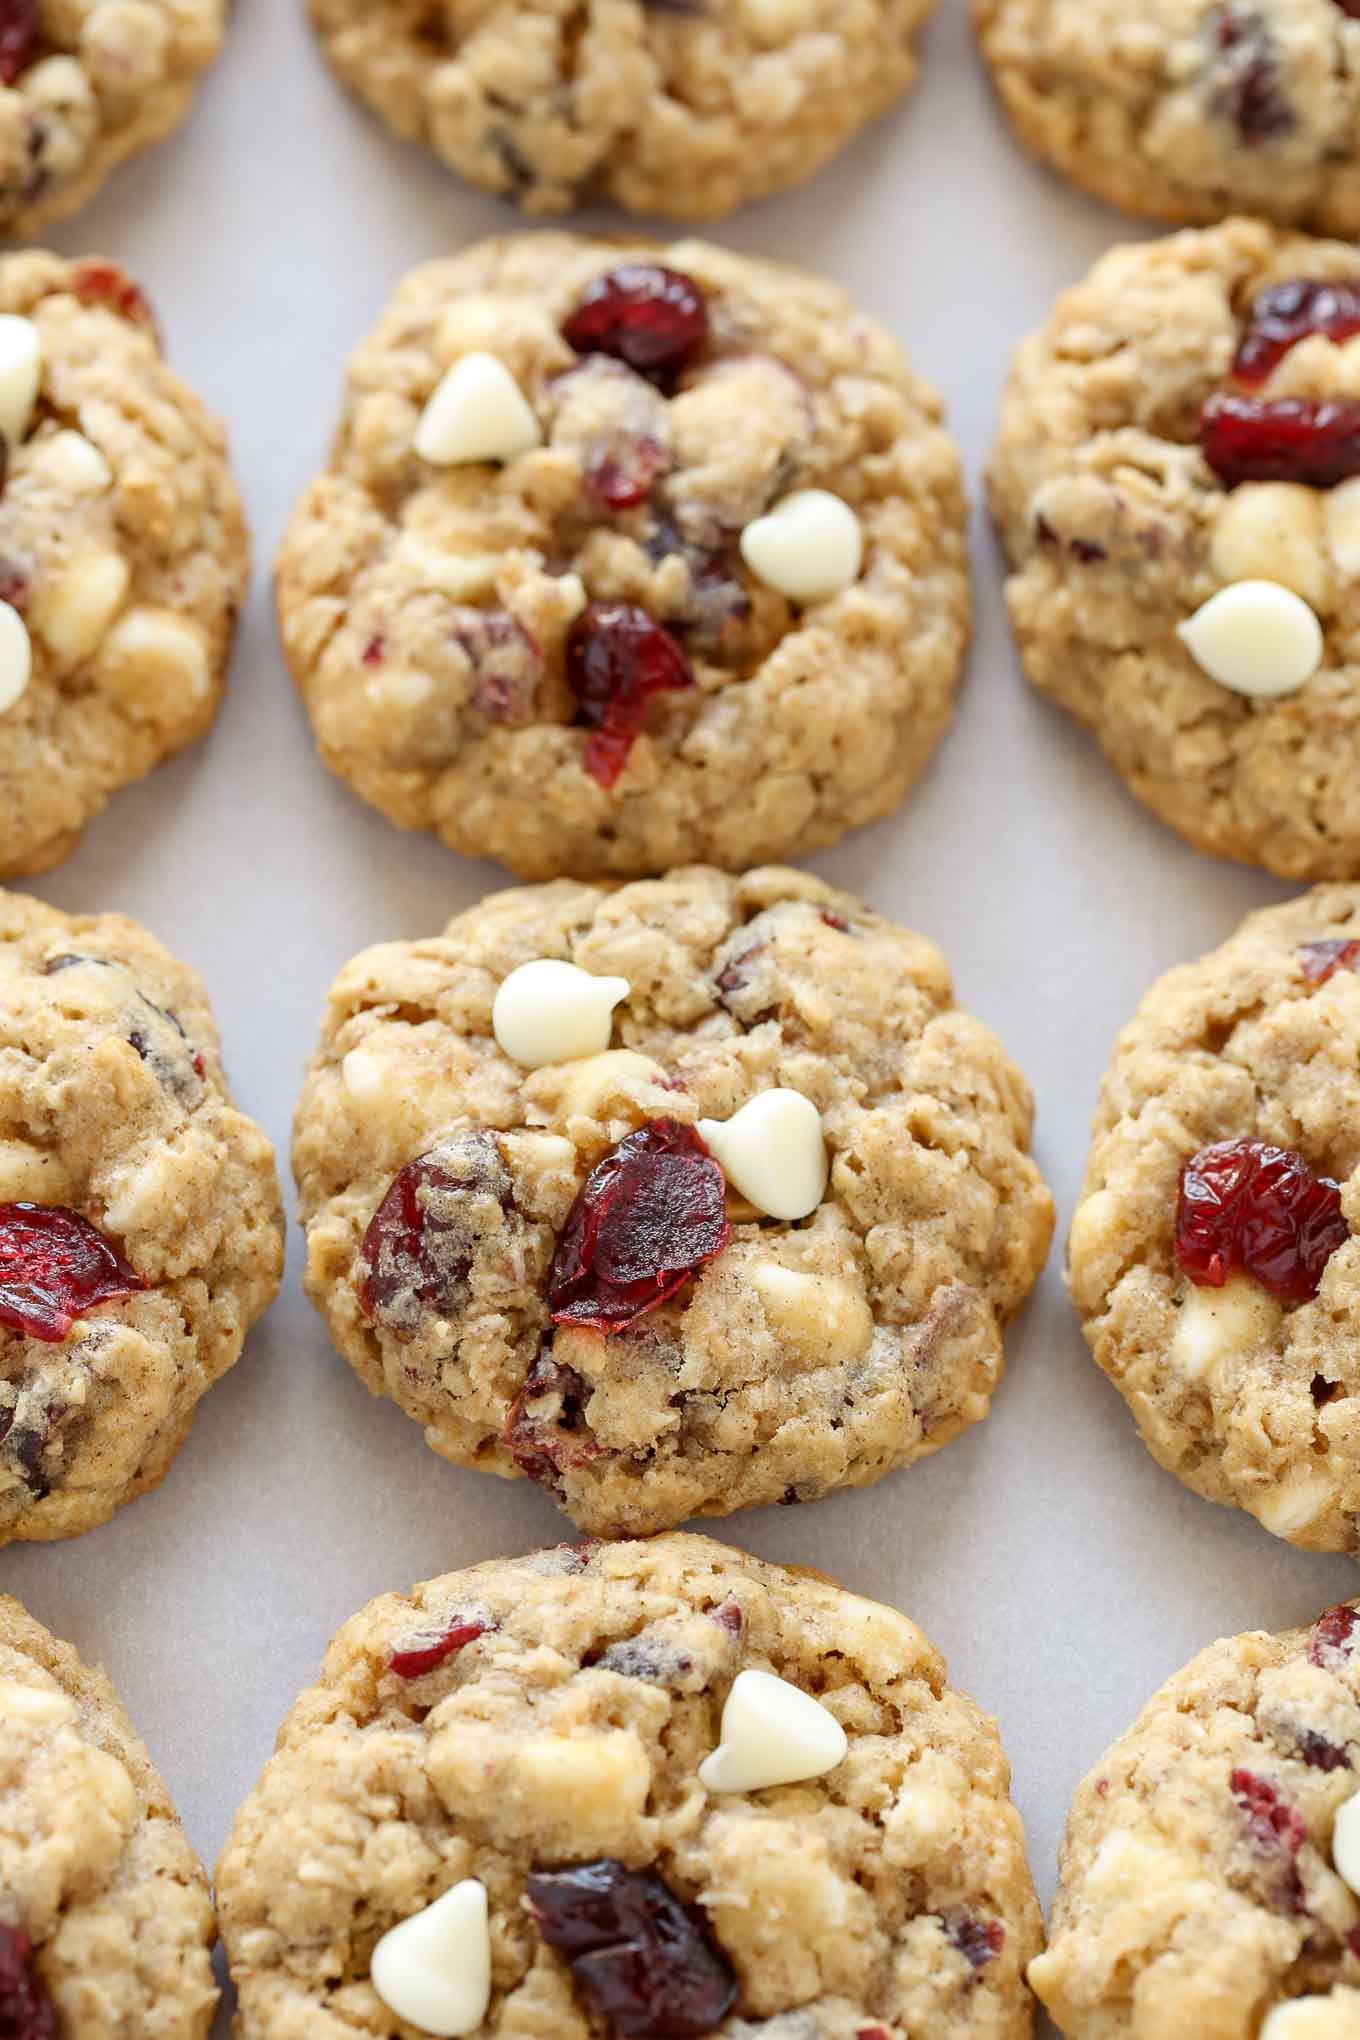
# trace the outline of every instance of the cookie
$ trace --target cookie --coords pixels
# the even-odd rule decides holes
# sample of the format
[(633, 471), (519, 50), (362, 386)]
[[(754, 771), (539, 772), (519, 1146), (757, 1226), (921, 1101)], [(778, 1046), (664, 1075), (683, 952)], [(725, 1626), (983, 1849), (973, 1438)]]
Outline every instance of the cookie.
[(0, 84), (6, 88), (0, 114), (0, 231), (22, 240), (84, 205), (123, 161), (167, 136), (187, 115), (200, 74), (218, 55), (225, 26), (225, 0), (9, 0), (0, 23)]
[(1360, 1871), (1353, 1838), (1360, 1809), (1360, 1618), (1353, 1603), (1326, 1610), (1315, 1625), (1274, 1635), (1258, 1630), (1214, 1643), (1168, 1680), (1080, 1786), (1070, 1813), (1047, 1950), (1028, 1966), (1030, 1983), (1069, 2040), (1343, 2040), (1360, 2031)]
[(944, 1662), (913, 1623), (818, 1576), (763, 1563), (701, 1537), (674, 1535), (644, 1543), (575, 1546), (483, 1564), (371, 1602), (331, 1642), (318, 1683), (296, 1702), (260, 1781), (240, 1811), (216, 1875), (221, 1928), (240, 2001), (240, 2040), (382, 2032), (404, 2011), (403, 2035), (700, 2036), (785, 2040), (1019, 2040), (1032, 2029), (1023, 1965), (1039, 1944), (1039, 1917), (995, 1723), (947, 1683)]
[(1295, 878), (1360, 877), (1360, 790), (1347, 762), (1360, 733), (1360, 256), (1354, 247), (1279, 233), (1260, 223), (1236, 222), (1108, 253), (1017, 353), (991, 472), (992, 504), (1011, 569), (1006, 592), (1020, 652), (1031, 682), (1089, 729), (1132, 792), (1196, 846)]
[(1352, 0), (1145, 0), (1134, 8), (1115, 0), (972, 0), (980, 44), (1008, 113), (1025, 144), (1081, 187), (1128, 211), (1180, 224), (1214, 222), (1236, 210), (1346, 238), (1360, 234), (1360, 17)]
[(969, 625), (960, 469), (934, 394), (913, 376), (897, 344), (829, 283), (690, 241), (667, 249), (551, 233), (490, 241), (413, 272), (352, 364), (334, 458), (297, 507), (278, 557), (278, 607), (284, 646), (327, 764), (400, 827), (433, 829), (457, 851), (497, 859), (525, 878), (647, 875), (693, 859), (733, 868), (825, 844), (898, 805), (946, 726)]
[[(216, 711), (248, 572), (248, 543), (222, 429), (164, 362), (148, 303), (137, 285), (112, 263), (29, 252), (0, 260), (0, 605), (0, 877), (36, 872), (66, 856), (109, 796), (206, 731)], [(105, 0), (87, 19), (148, 12), (144, 0)]]
[(473, 184), (516, 200), (531, 213), (560, 213), (606, 199), (632, 210), (684, 220), (716, 219), (745, 202), (801, 183), (912, 85), (918, 72), (915, 38), (937, 0), (744, 0), (712, 7), (693, 0), (592, 0), (577, 10), (558, 0), (450, 0), (432, 14), (403, 0), (309, 0), (309, 11), (327, 57), (343, 80), (404, 139), (420, 142)]
[(384, 944), (356, 956), (338, 978), (296, 1117), (294, 1159), (308, 1248), (304, 1282), (339, 1348), (373, 1393), (390, 1395), (451, 1460), (540, 1482), (581, 1526), (606, 1534), (645, 1534), (687, 1519), (867, 1483), (938, 1448), (985, 1414), (1002, 1370), (1002, 1330), (1037, 1278), (1051, 1238), (1052, 1202), (1029, 1155), (1031, 1092), (992, 1034), (954, 1006), (948, 969), (935, 947), (801, 871), (768, 868), (737, 878), (693, 868), (615, 891), (564, 882), (490, 896), (430, 940)]
[(1224, 946), (1155, 983), (1120, 1037), (1102, 1086), (1082, 1198), (1072, 1222), (1069, 1285), (1094, 1356), (1128, 1401), (1153, 1456), (1201, 1495), (1247, 1509), (1274, 1533), (1308, 1549), (1360, 1549), (1360, 1250), (1360, 1041), (1360, 887), (1331, 886), (1250, 916)]
[(206, 2040), (219, 1996), (208, 1957), (216, 1935), (206, 1878), (178, 1822), (173, 1803), (111, 1685), (9, 1598), (0, 1595), (0, 2030), (18, 2040)]
[(106, 1520), (120, 1504), (159, 1482), (188, 1432), (199, 1397), (239, 1358), (245, 1334), (278, 1288), (282, 1259), (282, 1212), (272, 1150), (261, 1129), (233, 1108), (225, 1086), (217, 1032), (200, 979), (135, 923), (116, 915), (70, 916), (13, 893), (0, 893), (0, 1435), (0, 1542), (69, 1536)]

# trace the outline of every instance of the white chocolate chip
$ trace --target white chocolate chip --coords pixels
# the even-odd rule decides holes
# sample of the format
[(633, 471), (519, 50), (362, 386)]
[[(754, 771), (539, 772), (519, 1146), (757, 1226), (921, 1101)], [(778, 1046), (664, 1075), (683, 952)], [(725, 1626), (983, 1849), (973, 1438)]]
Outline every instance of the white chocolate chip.
[(179, 716), (186, 706), (203, 701), (211, 684), (207, 643), (200, 627), (171, 609), (147, 606), (131, 608), (110, 630), (100, 657), (100, 673), (132, 713), (153, 718)]
[(1360, 577), (1360, 474), (1339, 484), (1325, 494), (1325, 522), (1327, 546), (1337, 570), (1346, 577)]
[(812, 25), (816, 17), (816, 0), (739, 0), (738, 11), (741, 25), (761, 43), (771, 45), (785, 41)]
[(857, 580), (862, 562), (862, 533), (856, 513), (840, 498), (819, 488), (793, 492), (742, 530), (739, 547), (746, 564), (760, 580), (797, 603), (805, 605), (829, 599)]
[(1177, 1326), (1171, 1345), (1171, 1357), (1181, 1375), (1191, 1381), (1200, 1380), (1226, 1359), (1246, 1354), (1270, 1339), (1281, 1318), (1280, 1307), (1268, 1293), (1248, 1277), (1236, 1277), (1219, 1289), (1192, 1286), (1180, 1307)]
[(1318, 669), (1323, 655), (1323, 634), (1315, 612), (1298, 595), (1274, 582), (1257, 579), (1235, 583), (1209, 599), (1188, 621), (1179, 625), (1179, 634), (1200, 668), (1220, 684), (1249, 697), (1266, 698), (1292, 693), (1304, 685)]
[(41, 339), (37, 326), (25, 317), (0, 313), (0, 432), (11, 448), (23, 441), (30, 427), (41, 379), (43, 365)]
[(1262, 1525), (1276, 1535), (1288, 1539), (1303, 1531), (1334, 1506), (1336, 1499), (1336, 1482), (1325, 1475), (1306, 1473), (1276, 1484), (1262, 1497), (1248, 1502), (1248, 1507)]
[(72, 429), (64, 429), (35, 442), (33, 450), (45, 476), (63, 489), (74, 494), (100, 494), (112, 484), (112, 473), (102, 453), (82, 434)]
[(506, 1055), (528, 1069), (594, 1056), (609, 1049), (613, 1010), (630, 992), (628, 980), (611, 976), (596, 977), (565, 960), (539, 959), (517, 967), (501, 982), (493, 1004), (493, 1028), (498, 1045)]
[(781, 1087), (758, 1093), (728, 1121), (700, 1120), (698, 1131), (739, 1193), (760, 1211), (774, 1218), (790, 1221), (806, 1217), (820, 1205), (828, 1177), (828, 1161), (820, 1113), (803, 1094)]
[(823, 1776), (843, 1760), (848, 1746), (844, 1728), (822, 1703), (779, 1677), (761, 1670), (745, 1670), (736, 1677), (723, 1710), (720, 1745), (699, 1765), (699, 1782), (712, 1793), (744, 1793)]
[(448, 370), (427, 403), (417, 426), (414, 441), (416, 454), (434, 466), (489, 461), (506, 461), (542, 444), (542, 432), (536, 416), (511, 373), (496, 355), (477, 352), (465, 355)]
[(76, 1719), (77, 1711), (75, 1704), (65, 1693), (53, 1688), (34, 1686), (14, 1681), (0, 1681), (0, 1720), (19, 1720), (43, 1726)]
[(1360, 1896), (1360, 1792), (1356, 1792), (1341, 1804), (1335, 1815), (1331, 1846), (1332, 1860), (1339, 1876), (1354, 1893)]
[(472, 602), (494, 591), (500, 559), (492, 555), (439, 551), (408, 536), (400, 542), (394, 562), (404, 576), (421, 588), (442, 594), (457, 602)]
[(428, 1907), (391, 1928), (375, 1945), (370, 1964), (370, 1981), (381, 2001), (399, 2018), (441, 2040), (453, 2040), (475, 2032), (483, 2023), (491, 1996), (491, 1950), (486, 1889), (478, 1879), (463, 1879)]
[(1356, 2040), (1355, 2012), (1344, 2009), (1329, 1996), (1311, 1995), (1277, 2005), (1267, 2015), (1260, 2029), (1260, 2040)]
[(551, 1079), (550, 1108), (558, 1125), (579, 1117), (598, 1121), (613, 1116), (609, 1109), (631, 1111), (639, 1095), (664, 1083), (665, 1073), (661, 1066), (634, 1050), (612, 1049), (567, 1065), (561, 1080)]
[(850, 1284), (840, 1278), (803, 1272), (766, 1259), (752, 1262), (748, 1271), (771, 1329), (797, 1353), (809, 1360), (844, 1362), (863, 1356), (873, 1340), (873, 1319), (866, 1300)]
[(1279, 583), (1318, 610), (1327, 605), (1329, 577), (1323, 539), (1324, 499), (1319, 491), (1286, 482), (1246, 483), (1225, 495), (1209, 552), (1213, 570), (1220, 580), (1231, 583), (1260, 579)]
[(126, 595), (130, 579), (128, 564), (120, 553), (106, 549), (79, 556), (60, 574), (38, 581), (30, 606), (33, 631), (64, 666), (74, 666), (91, 656), (99, 646)]
[(11, 605), (0, 601), (0, 715), (14, 706), (26, 691), (31, 676), (32, 654), (30, 639), (23, 619)]

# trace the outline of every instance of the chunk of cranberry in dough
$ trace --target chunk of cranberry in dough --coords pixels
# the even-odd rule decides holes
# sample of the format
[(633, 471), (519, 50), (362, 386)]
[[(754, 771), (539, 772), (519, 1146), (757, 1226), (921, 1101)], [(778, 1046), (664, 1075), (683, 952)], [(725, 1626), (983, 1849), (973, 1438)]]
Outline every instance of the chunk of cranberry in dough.
[[(1304, 338), (1317, 333), (1337, 343), (1360, 332), (1360, 282), (1302, 278), (1283, 281), (1260, 292), (1252, 304), (1246, 329), (1234, 359), (1232, 373), (1236, 381), (1256, 386), (1266, 381), (1279, 362)], [(1360, 12), (1360, 0), (1354, 2)]]
[(550, 1491), (558, 1489), (560, 1472), (565, 1468), (580, 1465), (599, 1455), (600, 1449), (583, 1415), (591, 1393), (590, 1384), (574, 1369), (555, 1361), (550, 1349), (539, 1355), (512, 1407), (501, 1440), (523, 1474)]
[(737, 1985), (733, 1968), (713, 1939), (699, 1909), (683, 1904), (655, 1872), (631, 1870), (617, 1860), (605, 1858), (529, 1875), (526, 1888), (541, 1935), (569, 1962), (579, 1986), (611, 2032), (628, 2040), (697, 2040), (719, 2026), (736, 1999)]
[(1355, 1632), (1360, 1625), (1360, 1615), (1355, 1608), (1343, 1603), (1326, 1610), (1315, 1623), (1308, 1651), (1309, 1660), (1315, 1665), (1329, 1669), (1349, 1660), (1356, 1646)]
[(155, 331), (155, 319), (149, 301), (140, 286), (116, 263), (98, 260), (86, 260), (76, 264), (71, 275), (69, 288), (82, 303), (104, 306), (130, 322)]
[(28, 1937), (23, 1931), (0, 1923), (0, 2040), (60, 2040), (55, 2012), (45, 1990), (32, 1965), (32, 1948)]
[(1317, 939), (1299, 947), (1298, 954), (1301, 971), (1308, 982), (1316, 986), (1324, 984), (1338, 971), (1355, 971), (1360, 965), (1360, 940), (1341, 938)]
[(1278, 1856), (1284, 1874), (1286, 1899), (1290, 1909), (1296, 1911), (1302, 1907), (1302, 1889), (1296, 1860), (1306, 1838), (1306, 1826), (1298, 1809), (1288, 1802), (1271, 1782), (1239, 1766), (1230, 1775), (1230, 1788), (1244, 1815), (1251, 1838), (1258, 1848), (1269, 1856)]
[(624, 770), (636, 738), (643, 726), (648, 702), (655, 693), (691, 689), (693, 677), (687, 657), (673, 635), (635, 604), (592, 602), (572, 626), (566, 645), (566, 676), (592, 734), (585, 747), (583, 766), (604, 788), (612, 788)]
[(1350, 1236), (1337, 1183), (1317, 1175), (1303, 1157), (1256, 1139), (1221, 1142), (1199, 1151), (1183, 1168), (1176, 1216), (1175, 1251), (1182, 1270), (1199, 1286), (1222, 1287), (1233, 1274), (1248, 1274), (1282, 1302), (1301, 1303), (1316, 1296), (1328, 1260)]
[(90, 1221), (68, 1208), (22, 1202), (0, 1204), (0, 1324), (50, 1343), (64, 1341), (77, 1317), (101, 1302), (121, 1300), (148, 1286)]
[(0, 82), (7, 87), (13, 86), (28, 62), (37, 40), (40, 24), (40, 0), (0, 0)]
[(965, 1957), (973, 1969), (980, 1969), (1000, 1954), (1005, 1942), (1005, 1929), (1000, 1921), (993, 1919), (984, 1920), (969, 1914), (959, 1914), (945, 1921), (945, 1932), (950, 1941)]
[(1295, 127), (1295, 116), (1282, 87), (1277, 46), (1266, 15), (1241, 0), (1231, 0), (1215, 9), (1207, 24), (1213, 60), (1211, 74), (1211, 102), (1213, 111), (1231, 122), (1245, 148), (1258, 149)]
[(533, 720), (538, 692), (544, 676), (544, 661), (539, 647), (513, 616), (502, 608), (483, 610), (462, 606), (456, 611), (452, 634), (473, 668), (469, 705), (494, 725), (523, 725)]
[(479, 1240), (495, 1207), (504, 1212), (513, 1208), (512, 1180), (493, 1134), (484, 1127), (452, 1135), (406, 1165), (394, 1178), (368, 1226), (356, 1267), (356, 1291), (364, 1313), (400, 1339), (414, 1338), (427, 1312), (454, 1313), (460, 1306)]
[(1206, 461), (1228, 488), (1249, 481), (1283, 481), (1326, 489), (1360, 472), (1360, 403), (1287, 397), (1270, 401), (1223, 391), (1207, 399), (1200, 416), (1200, 442)]
[(709, 331), (707, 300), (692, 279), (662, 264), (627, 263), (605, 274), (589, 285), (562, 327), (563, 337), (580, 354), (602, 353), (619, 360), (660, 387), (671, 388), (704, 347)]
[(1320, 1732), (1310, 1728), (1304, 1728), (1298, 1732), (1297, 1749), (1305, 1764), (1328, 1773), (1350, 1765), (1350, 1757), (1347, 1749), (1334, 1743)]
[(467, 1645), (486, 1633), (490, 1625), (476, 1618), (455, 1621), (441, 1631), (417, 1634), (391, 1653), (388, 1666), (397, 1676), (408, 1680), (418, 1678), (435, 1669)]

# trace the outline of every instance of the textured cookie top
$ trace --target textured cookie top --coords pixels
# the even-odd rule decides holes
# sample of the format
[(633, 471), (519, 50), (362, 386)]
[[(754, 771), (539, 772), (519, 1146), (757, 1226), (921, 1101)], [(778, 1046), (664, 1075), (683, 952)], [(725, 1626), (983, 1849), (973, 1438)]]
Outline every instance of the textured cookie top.
[[(1213, 1644), (1167, 1682), (1081, 1785), (1071, 1812), (1046, 1952), (1030, 1964), (1029, 1979), (1070, 2040), (1305, 2040), (1347, 2040), (1360, 2026), (1360, 1902), (1332, 1865), (1333, 1826), (1338, 1809), (1356, 1792), (1360, 1723), (1360, 1617), (1345, 1603), (1314, 1625), (1274, 1635), (1256, 1631)], [(1312, 2006), (1288, 2019), (1273, 2008), (1303, 1998), (1326, 2000), (1326, 2014)]]
[[(246, 534), (221, 427), (163, 362), (147, 300), (112, 263), (28, 253), (0, 259), (0, 425), (8, 458), (0, 467), (0, 635), (0, 766), (6, 795), (0, 820), (0, 875), (37, 871), (66, 854), (109, 795), (203, 732), (215, 712), (248, 567)], [(25, 668), (12, 663), (11, 632), (24, 650)]]
[(197, 75), (217, 56), (224, 28), (225, 0), (6, 0), (0, 27), (0, 83), (6, 88), (0, 111), (0, 228), (20, 239), (78, 209), (124, 159), (167, 134), (187, 112)]
[[(278, 555), (282, 639), (328, 764), (401, 826), (433, 828), (461, 852), (492, 855), (525, 877), (638, 875), (698, 857), (733, 868), (829, 841), (897, 804), (945, 727), (967, 630), (968, 594), (959, 467), (935, 395), (912, 374), (898, 345), (829, 283), (689, 241), (668, 248), (527, 233), (415, 270), (352, 363), (332, 466), (302, 498)], [(845, 543), (847, 571), (833, 590), (781, 594), (787, 563), (770, 565), (770, 511), (814, 492), (813, 562)], [(484, 420), (488, 387), (511, 433), (500, 465), (468, 453), (471, 419)], [(448, 448), (450, 370), (480, 378), (463, 402), (461, 451)], [(746, 563), (753, 531), (767, 579)]]
[(309, 0), (310, 13), (337, 73), (403, 136), (423, 142), (468, 179), (540, 213), (565, 212), (606, 197), (635, 210), (684, 219), (714, 218), (751, 199), (800, 182), (913, 82), (917, 71), (913, 39), (935, 0), (682, 0), (589, 0), (581, 7), (558, 0), (445, 0), (421, 13), (402, 0)]
[(65, 1536), (105, 1520), (119, 1503), (159, 1480), (185, 1433), (201, 1393), (238, 1358), (245, 1332), (276, 1291), (282, 1261), (282, 1216), (271, 1147), (260, 1128), (233, 1109), (226, 1091), (214, 1022), (199, 978), (135, 923), (117, 916), (71, 917), (14, 894), (0, 894), (0, 1523), (0, 1540)]
[(16, 1601), (0, 1595), (0, 1990), (9, 2032), (24, 2040), (58, 2034), (76, 2040), (204, 2040), (219, 1996), (208, 1959), (215, 1933), (206, 1879), (177, 1821), (173, 1804), (109, 1682), (29, 1616)]
[[(1007, 587), (1011, 613), (1029, 678), (1087, 725), (1136, 794), (1195, 844), (1296, 877), (1360, 875), (1360, 793), (1346, 763), (1360, 720), (1360, 263), (1355, 247), (1283, 234), (1238, 220), (1219, 228), (1110, 252), (1017, 352), (992, 469), (993, 504), (1013, 571)], [(1259, 674), (1213, 678), (1180, 632), (1217, 595), (1260, 585), (1317, 639), (1305, 670), (1262, 699)]]
[[(1031, 1094), (992, 1034), (952, 1005), (949, 972), (935, 947), (805, 874), (772, 868), (735, 879), (697, 868), (611, 892), (568, 882), (493, 895), (429, 941), (386, 944), (357, 956), (339, 977), (297, 1116), (294, 1156), (308, 1241), (307, 1290), (364, 1381), (418, 1418), (435, 1448), (462, 1462), (539, 1479), (581, 1525), (615, 1535), (670, 1527), (687, 1517), (867, 1483), (941, 1445), (985, 1413), (1002, 1368), (1001, 1328), (1031, 1288), (1050, 1242), (1052, 1203), (1028, 1154)], [(724, 1121), (773, 1088), (799, 1092), (817, 1108), (831, 1168), (822, 1201), (799, 1223), (775, 1221), (726, 1185), (730, 1239), (707, 1238), (698, 1273), (630, 1325), (604, 1332), (550, 1317), (548, 1292), (569, 1214), (587, 1176), (623, 1139), (656, 1122)], [(511, 970), (536, 958), (558, 958), (631, 987), (614, 1014), (613, 1048), (528, 1071), (511, 1062), (492, 1034), (493, 999)], [(424, 1156), (448, 1179), (436, 1201), (408, 1166)], [(416, 1200), (403, 1225), (393, 1219), (405, 1185)]]
[[(645, 2023), (616, 2025), (592, 2012), (590, 1982), (544, 1941), (525, 1896), (530, 1874), (601, 1859), (655, 1875), (687, 1903), (736, 1979), (736, 2004), (721, 2024), (664, 2029), (790, 2040), (1012, 2039), (1031, 2029), (1022, 1966), (1038, 1944), (1038, 1917), (994, 1723), (946, 1684), (943, 1662), (912, 1622), (811, 1575), (790, 1573), (692, 1536), (639, 1544), (571, 1547), (477, 1567), (371, 1603), (332, 1642), (319, 1682), (293, 1708), (260, 1783), (242, 1809), (216, 1875), (222, 1929), (240, 1999), (242, 2040), (386, 2031), (368, 1968), (377, 1939), (463, 1878), (481, 1880), (489, 1899), (493, 1994), (479, 2034), (550, 2034), (557, 2040), (663, 2030)], [(769, 1671), (820, 1701), (842, 1725), (849, 1745), (840, 1764), (809, 1782), (749, 1792), (706, 1791), (697, 1772), (719, 1742), (724, 1706), (738, 1672)], [(669, 2002), (678, 2008), (685, 1980), (678, 1963)]]
[[(1360, 1177), (1360, 888), (1326, 886), (1292, 903), (1252, 915), (1223, 947), (1155, 983), (1121, 1035), (1103, 1084), (1085, 1183), (1070, 1240), (1070, 1286), (1095, 1357), (1132, 1404), (1146, 1443), (1162, 1463), (1208, 1497), (1247, 1508), (1277, 1534), (1311, 1548), (1354, 1550), (1360, 1545), (1360, 1379), (1357, 1369)], [(1268, 1144), (1298, 1158), (1301, 1170), (1249, 1156), (1230, 1184), (1211, 1158), (1205, 1188), (1184, 1181), (1185, 1166), (1205, 1149), (1243, 1141)], [(1205, 1209), (1217, 1173), (1223, 1212)]]
[(1213, 221), (1238, 210), (1349, 237), (1360, 232), (1360, 26), (1352, 0), (1138, 0), (973, 0), (980, 40), (1005, 104), (1025, 142), (1085, 188), (1130, 211), (1181, 223)]

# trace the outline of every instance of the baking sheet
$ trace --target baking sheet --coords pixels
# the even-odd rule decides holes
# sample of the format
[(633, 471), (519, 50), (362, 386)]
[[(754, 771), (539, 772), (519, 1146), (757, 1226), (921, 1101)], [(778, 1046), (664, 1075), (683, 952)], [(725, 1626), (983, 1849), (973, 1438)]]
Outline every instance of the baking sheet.
[[(204, 973), (220, 1018), (235, 1095), (286, 1151), (290, 1115), (330, 978), (355, 949), (381, 938), (424, 935), (505, 877), (398, 832), (321, 771), (274, 639), (266, 566), (292, 502), (324, 454), (344, 359), (409, 265), (520, 221), (389, 136), (338, 91), (310, 42), (298, 0), (237, 0), (229, 48), (188, 126), (52, 239), (66, 251), (115, 255), (148, 284), (177, 366), (227, 419), (257, 541), (257, 572), (227, 704), (209, 741), (117, 800), (70, 861), (32, 888), (66, 910), (124, 909)], [(1071, 1788), (1162, 1679), (1218, 1634), (1300, 1622), (1357, 1587), (1351, 1562), (1291, 1551), (1244, 1516), (1199, 1501), (1156, 1467), (1086, 1351), (1064, 1297), (1055, 1260), (1009, 1341), (1010, 1372), (991, 1419), (933, 1458), (870, 1489), (705, 1526), (769, 1559), (813, 1564), (910, 1613), (947, 1654), (953, 1677), (998, 1714), (1045, 1902)], [(161, 1489), (78, 1541), (0, 1551), (0, 1585), (114, 1676), (210, 1866), (288, 1708), (339, 1622), (380, 1590), (569, 1535), (565, 1520), (530, 1483), (504, 1484), (442, 1463), (392, 1404), (373, 1402), (331, 1348), (299, 1288), (300, 1239), (291, 1237), (286, 1287), (235, 1370), (203, 1403), (193, 1434)], [(1198, 856), (1136, 807), (1079, 732), (1022, 686), (1003, 620), (999, 560), (974, 500), (978, 633), (956, 726), (904, 812), (814, 860), (821, 873), (940, 941), (955, 966), (961, 1000), (997, 1029), (1038, 1091), (1038, 1153), (1067, 1223), (1083, 1165), (1089, 1114), (1114, 1033), (1154, 975), (1218, 941), (1247, 909), (1286, 896), (1275, 881)], [(943, 0), (917, 94), (803, 191), (746, 211), (713, 231), (729, 245), (822, 268), (895, 329), (946, 396), (976, 497), (1009, 349), (1106, 245), (1137, 230), (1023, 159), (1003, 129), (971, 45), (963, 0)]]

